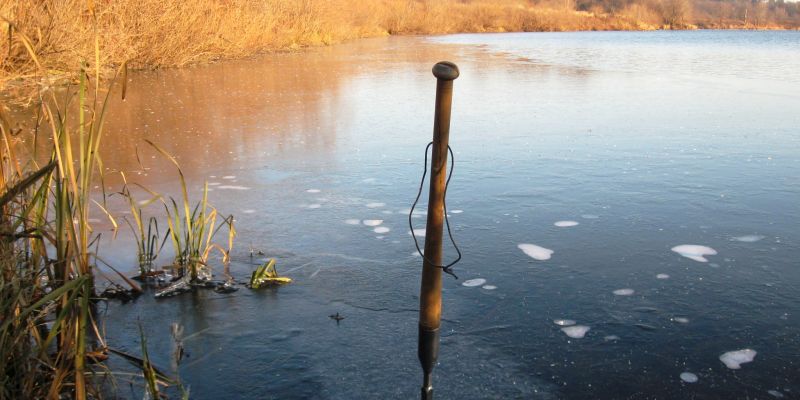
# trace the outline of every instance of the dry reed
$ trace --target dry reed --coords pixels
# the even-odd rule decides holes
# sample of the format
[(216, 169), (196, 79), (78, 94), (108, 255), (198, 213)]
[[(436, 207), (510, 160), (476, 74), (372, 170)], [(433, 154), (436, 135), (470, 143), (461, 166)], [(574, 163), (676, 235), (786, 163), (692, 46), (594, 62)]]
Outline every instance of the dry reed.
[[(125, 0), (103, 1), (69, 0), (11, 0), (0, 5), (0, 27), (7, 39), (0, 42), (0, 89), (16, 80), (41, 82), (42, 77), (36, 72), (44, 68), (52, 75), (74, 76), (76, 60), (85, 60), (92, 69), (97, 64), (105, 71), (110, 71), (128, 59), (134, 68), (172, 67), (227, 58), (239, 58), (263, 52), (331, 44), (357, 38), (395, 34), (434, 34), (466, 32), (547, 31), (582, 30), (616, 30), (656, 28), (634, 20), (630, 16), (583, 12), (561, 6), (561, 2), (534, 5), (522, 0), (423, 1), (419, 0), (204, 0), (187, 2), (174, 0)], [(37, 54), (40, 66), (29, 56), (31, 51)], [(20, 32), (30, 39), (30, 43), (22, 43)]]

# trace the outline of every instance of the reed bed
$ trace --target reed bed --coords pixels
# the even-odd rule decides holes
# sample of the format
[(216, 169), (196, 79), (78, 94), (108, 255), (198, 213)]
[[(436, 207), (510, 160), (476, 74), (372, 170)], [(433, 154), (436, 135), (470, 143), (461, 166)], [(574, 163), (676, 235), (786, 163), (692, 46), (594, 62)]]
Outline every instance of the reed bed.
[[(104, 87), (99, 34), (94, 41), (93, 64), (80, 62), (74, 74), (76, 84), (57, 88), (48, 82), (56, 81), (36, 51), (36, 40), (21, 32), (15, 32), (13, 40), (22, 46), (36, 69), (33, 74), (42, 78), (31, 106), (38, 120), (30, 132), (19, 129), (0, 103), (0, 399), (69, 398), (82, 399), (103, 397), (99, 377), (115, 375), (102, 364), (112, 349), (105, 343), (93, 306), (99, 299), (96, 288), (96, 278), (111, 278), (98, 267), (104, 264), (134, 291), (142, 291), (137, 284), (111, 266), (99, 254), (100, 233), (93, 228), (93, 216), (107, 219), (115, 230), (120, 226), (108, 211), (100, 150), (111, 88)], [(136, 234), (141, 276), (151, 272), (160, 248), (157, 217), (166, 219), (169, 228), (165, 234), (175, 245), (174, 269), (195, 281), (200, 271), (210, 280), (209, 254), (216, 248), (226, 263), (234, 239), (233, 217), (219, 218), (217, 210), (208, 204), (205, 190), (202, 201), (192, 210), (182, 173), (178, 167), (183, 195), (180, 208), (174, 199), (165, 200), (155, 192), (149, 203), (161, 200), (165, 214), (144, 221), (143, 205), (134, 200), (126, 183), (121, 193), (128, 201), (134, 221), (128, 223)], [(142, 376), (149, 394), (158, 395), (158, 387), (153, 385), (153, 366), (149, 363), (143, 339)], [(224, 226), (229, 231), (227, 249), (214, 243), (212, 239)], [(126, 63), (122, 63), (108, 82), (113, 85), (119, 73), (125, 82)], [(155, 144), (151, 145), (178, 166), (174, 159)]]
[[(135, 68), (177, 67), (229, 58), (240, 58), (263, 52), (324, 45), (370, 36), (472, 32), (679, 29), (693, 28), (697, 26), (724, 28), (797, 28), (800, 24), (800, 5), (791, 2), (771, 3), (742, 0), (363, 0), (38, 0), (11, 0), (0, 3), (0, 28), (6, 39), (0, 41), (0, 89), (14, 87), (17, 82), (41, 81), (43, 77), (36, 71), (43, 69), (49, 72), (48, 77), (74, 78), (75, 60), (85, 59), (93, 70), (96, 64), (107, 74), (128, 59)], [(23, 43), (15, 33), (22, 33), (30, 39), (30, 43)], [(31, 53), (38, 55), (38, 61), (30, 57)]]
[[(98, 88), (88, 85), (89, 72), (85, 65), (79, 70), (77, 91), (65, 101), (59, 101), (53, 90), (40, 97), (41, 126), (37, 127), (34, 141), (45, 139), (38, 136), (48, 134), (53, 144), (50, 154), (36, 155), (36, 146), (27, 147), (14, 130), (8, 116), (0, 110), (0, 133), (2, 137), (2, 160), (0, 167), (0, 295), (0, 399), (72, 397), (82, 399), (92, 396), (93, 386), (87, 383), (96, 369), (90, 365), (103, 360), (105, 344), (91, 310), (95, 293), (94, 279), (97, 265), (97, 235), (92, 228), (89, 215), (102, 203), (92, 199), (91, 189), (96, 180), (102, 180), (102, 162), (98, 156), (106, 102)], [(78, 107), (70, 108), (68, 103), (78, 101)]]
[[(330, 44), (357, 38), (395, 34), (433, 34), (470, 32), (654, 29), (659, 26), (635, 20), (631, 15), (576, 11), (574, 2), (533, 3), (523, 0), (448, 0), (434, 1), (412, 0), (205, 0), (194, 1), (162, 0), (116, 0), (112, 1), (72, 0), (11, 1), (0, 4), (0, 27), (7, 39), (0, 42), (0, 85), (13, 87), (14, 82), (42, 81), (37, 71), (44, 69), (54, 76), (74, 77), (75, 60), (86, 59), (90, 68), (98, 67), (107, 74), (128, 59), (134, 68), (176, 67), (228, 58), (240, 58), (264, 52)], [(30, 43), (23, 43), (16, 33), (22, 33), (30, 39)], [(30, 53), (38, 55), (38, 61), (31, 58)]]

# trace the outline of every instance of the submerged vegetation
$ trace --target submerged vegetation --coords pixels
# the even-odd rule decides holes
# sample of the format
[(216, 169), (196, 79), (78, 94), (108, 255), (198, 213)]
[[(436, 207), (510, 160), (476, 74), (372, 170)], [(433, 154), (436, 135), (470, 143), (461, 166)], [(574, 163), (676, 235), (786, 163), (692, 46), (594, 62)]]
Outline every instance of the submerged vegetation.
[(0, 42), (0, 88), (14, 86), (13, 82), (41, 81), (43, 77), (38, 71), (47, 69), (49, 76), (74, 77), (72, 65), (76, 59), (83, 59), (107, 72), (129, 59), (134, 68), (171, 67), (253, 55), (261, 52), (331, 44), (357, 38), (401, 34), (432, 34), (470, 32), (679, 29), (704, 28), (796, 28), (800, 26), (800, 3), (779, 1), (721, 0), (386, 0), (363, 1), (343, 0), (228, 0), (224, 1), (124, 0), (100, 2), (81, 0), (50, 0), (36, 1), (12, 0), (0, 4), (0, 28), (7, 38)]

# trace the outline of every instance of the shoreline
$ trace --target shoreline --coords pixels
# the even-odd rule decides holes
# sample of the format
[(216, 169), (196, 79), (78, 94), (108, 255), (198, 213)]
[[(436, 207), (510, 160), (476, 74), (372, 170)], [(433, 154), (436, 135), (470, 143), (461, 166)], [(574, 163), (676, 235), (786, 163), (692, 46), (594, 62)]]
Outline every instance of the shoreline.
[[(701, 0), (675, 0), (668, 7), (659, 3), (633, 2), (620, 9), (599, 1), (581, 2), (567, 0), (550, 3), (515, 0), (443, 0), (435, 2), (408, 0), (383, 0), (372, 2), (355, 2), (348, 0), (310, 0), (303, 2), (287, 0), (228, 0), (223, 4), (213, 1), (182, 2), (166, 0), (146, 5), (130, 0), (98, 3), (69, 0), (55, 9), (42, 4), (28, 7), (16, 2), (0, 5), (0, 30), (8, 33), (8, 39), (0, 42), (0, 94), (29, 86), (53, 86), (78, 76), (81, 64), (94, 75), (107, 77), (122, 64), (134, 70), (151, 70), (181, 67), (350, 42), (356, 39), (391, 36), (534, 32), (692, 30), (706, 28), (732, 30), (800, 30), (800, 18), (793, 3), (783, 4), (779, 10), (751, 10), (750, 14), (711, 8)], [(787, 11), (785, 16), (779, 16), (778, 11)]]
[[(588, 29), (566, 30), (512, 31), (471, 31), (440, 33), (406, 33), (369, 35), (330, 43), (301, 45), (285, 48), (271, 48), (236, 56), (230, 56), (218, 55), (205, 60), (179, 65), (140, 65), (128, 66), (125, 73), (143, 71), (174, 70), (241, 60), (248, 60), (273, 55), (297, 53), (327, 47), (346, 44), (361, 40), (394, 37), (429, 37), (470, 34), (556, 33), (597, 32), (647, 32), (670, 31), (740, 31), (744, 32), (791, 31), (800, 31), (800, 27), (794, 28), (773, 26), (760, 28), (736, 27), (721, 28), (689, 27), (678, 29), (672, 29), (665, 27), (650, 29)], [(78, 73), (74, 71), (70, 72), (55, 70), (48, 70), (44, 75), (36, 74), (21, 76), (3, 76), (0, 70), (0, 101), (12, 103), (28, 102), (33, 98), (32, 94), (45, 87), (60, 87), (77, 83)], [(115, 73), (119, 73), (122, 63), (111, 63), (102, 68), (100, 74), (102, 80), (108, 80), (113, 78)]]

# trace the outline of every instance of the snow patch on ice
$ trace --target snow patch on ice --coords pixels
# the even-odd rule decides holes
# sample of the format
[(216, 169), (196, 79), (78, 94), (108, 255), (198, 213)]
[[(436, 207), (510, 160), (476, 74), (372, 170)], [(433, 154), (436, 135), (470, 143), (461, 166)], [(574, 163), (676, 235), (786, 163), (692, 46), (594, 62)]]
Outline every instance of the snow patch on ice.
[(710, 255), (714, 255), (718, 254), (717, 251), (710, 247), (701, 245), (680, 245), (672, 248), (671, 250), (687, 258), (700, 262), (704, 263), (709, 261), (704, 256)]
[(523, 243), (518, 245), (518, 248), (524, 252), (528, 256), (536, 260), (542, 261), (549, 260), (554, 251), (537, 245), (531, 244), (527, 244)]
[(695, 383), (699, 380), (696, 374), (689, 372), (684, 372), (680, 374), (680, 376), (681, 380), (688, 383)]
[(581, 325), (576, 325), (560, 328), (564, 333), (571, 338), (579, 339), (584, 337), (585, 335), (591, 328), (587, 326)]
[[(418, 237), (425, 237), (426, 233), (426, 229), (424, 228), (413, 229), (413, 234)], [(411, 234), (411, 232), (408, 233)]]
[(576, 221), (564, 220), (566, 221), (558, 221), (553, 224), (557, 227), (573, 227), (578, 225), (580, 224)]
[(462, 283), (462, 286), (471, 287), (480, 286), (485, 284), (486, 283), (486, 279), (480, 278), (477, 278), (473, 279), (467, 280)]
[(729, 368), (732, 369), (740, 369), (742, 364), (752, 362), (757, 354), (756, 350), (750, 349), (741, 349), (743, 350), (730, 351), (723, 354), (718, 358)]

